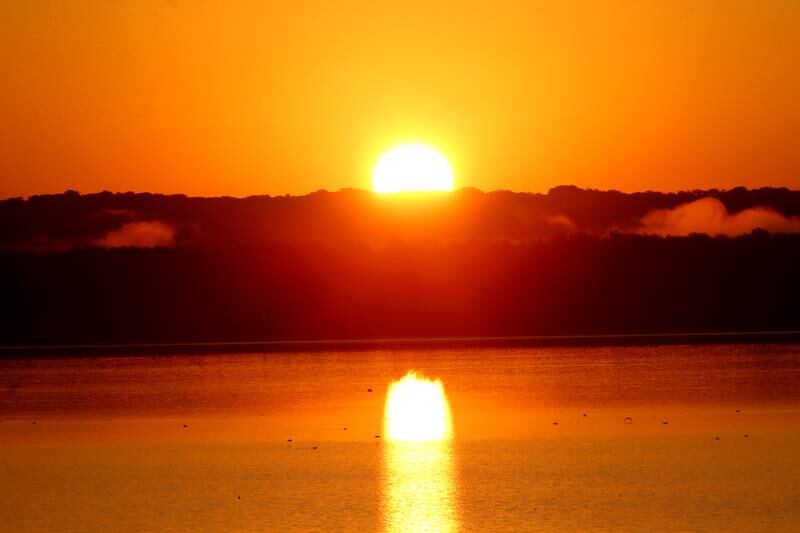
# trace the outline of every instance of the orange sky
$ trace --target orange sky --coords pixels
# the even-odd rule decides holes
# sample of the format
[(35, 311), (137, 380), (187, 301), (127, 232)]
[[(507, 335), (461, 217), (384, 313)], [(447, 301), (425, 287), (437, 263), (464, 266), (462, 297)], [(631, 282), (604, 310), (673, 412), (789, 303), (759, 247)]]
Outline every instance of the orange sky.
[(371, 166), (381, 151), (403, 141), (420, 140), (439, 147), (453, 162), (458, 186), (537, 191), (561, 184), (629, 190), (778, 185), (800, 188), (800, 58), (800, 2), (793, 0), (507, 1), (338, 1), (306, 2), (171, 0), (27, 0), (0, 4), (0, 197), (77, 190), (182, 192), (197, 195), (298, 194), (322, 188), (369, 187)]

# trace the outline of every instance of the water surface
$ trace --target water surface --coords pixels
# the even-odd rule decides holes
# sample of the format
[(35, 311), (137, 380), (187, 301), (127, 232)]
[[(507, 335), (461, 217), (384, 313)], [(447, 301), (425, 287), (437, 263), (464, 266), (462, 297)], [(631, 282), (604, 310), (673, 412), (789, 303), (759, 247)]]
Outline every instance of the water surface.
[[(800, 344), (748, 345), (446, 349), (252, 354), (226, 354), (5, 359), (0, 361), (0, 517), (3, 530), (25, 531), (148, 530), (398, 530), (416, 526), (433, 530), (793, 530), (800, 522)], [(452, 412), (453, 440), (425, 447), (387, 442), (382, 438), (384, 401), (388, 385), (413, 369), (442, 380)]]

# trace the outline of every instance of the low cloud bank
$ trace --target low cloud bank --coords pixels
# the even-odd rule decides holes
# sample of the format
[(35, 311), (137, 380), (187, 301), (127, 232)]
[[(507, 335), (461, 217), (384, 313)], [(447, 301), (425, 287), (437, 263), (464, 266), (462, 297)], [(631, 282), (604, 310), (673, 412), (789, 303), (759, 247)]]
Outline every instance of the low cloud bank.
[(694, 233), (704, 233), (712, 236), (717, 235), (735, 236), (749, 233), (758, 228), (774, 233), (800, 233), (800, 217), (786, 217), (774, 210), (766, 207), (755, 207), (731, 214), (719, 199), (707, 197), (683, 204), (671, 209), (660, 209), (652, 210), (641, 219), (637, 233), (665, 236), (684, 236)]
[(570, 233), (575, 232), (578, 228), (576, 224), (568, 217), (562, 214), (558, 214), (556, 215), (549, 215), (545, 217), (545, 221), (548, 225), (560, 228), (564, 231)]
[(120, 228), (112, 230), (92, 242), (93, 245), (109, 248), (130, 247), (149, 248), (162, 246), (170, 247), (175, 245), (176, 230), (165, 223), (154, 221), (139, 221), (124, 224)]

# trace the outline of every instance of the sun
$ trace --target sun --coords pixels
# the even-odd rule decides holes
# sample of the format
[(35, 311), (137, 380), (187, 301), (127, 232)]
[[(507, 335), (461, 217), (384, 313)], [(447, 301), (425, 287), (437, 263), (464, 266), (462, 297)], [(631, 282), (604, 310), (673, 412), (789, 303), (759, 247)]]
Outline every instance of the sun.
[(408, 191), (451, 191), (454, 186), (454, 175), (450, 164), (445, 156), (435, 149), (427, 145), (418, 143), (402, 144), (381, 155), (373, 170), (372, 177), (373, 191), (380, 193), (392, 193)]
[(386, 400), (384, 418), (384, 433), (389, 441), (404, 442), (438, 441), (448, 439), (452, 436), (452, 424), (449, 405), (441, 381), (419, 377), (412, 370), (401, 379), (390, 384)]

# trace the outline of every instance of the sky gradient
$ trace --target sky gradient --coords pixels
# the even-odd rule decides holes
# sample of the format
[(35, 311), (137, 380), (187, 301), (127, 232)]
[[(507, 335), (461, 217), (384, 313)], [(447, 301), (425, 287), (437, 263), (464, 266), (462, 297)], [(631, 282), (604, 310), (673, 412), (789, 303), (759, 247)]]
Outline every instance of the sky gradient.
[(300, 194), (320, 189), (369, 188), (371, 167), (382, 152), (401, 142), (421, 141), (440, 148), (453, 163), (457, 186), (541, 192), (560, 184), (629, 191), (772, 186), (800, 187), (800, 103), (800, 71), (796, 64), (800, 43), (800, 3), (790, 0), (622, 1), (600, 2), (425, 2), (310, 2), (141, 0), (136, 2), (27, 0), (0, 4), (0, 63), (5, 73), (0, 89), (0, 197), (79, 190), (178, 192), (196, 195)]

